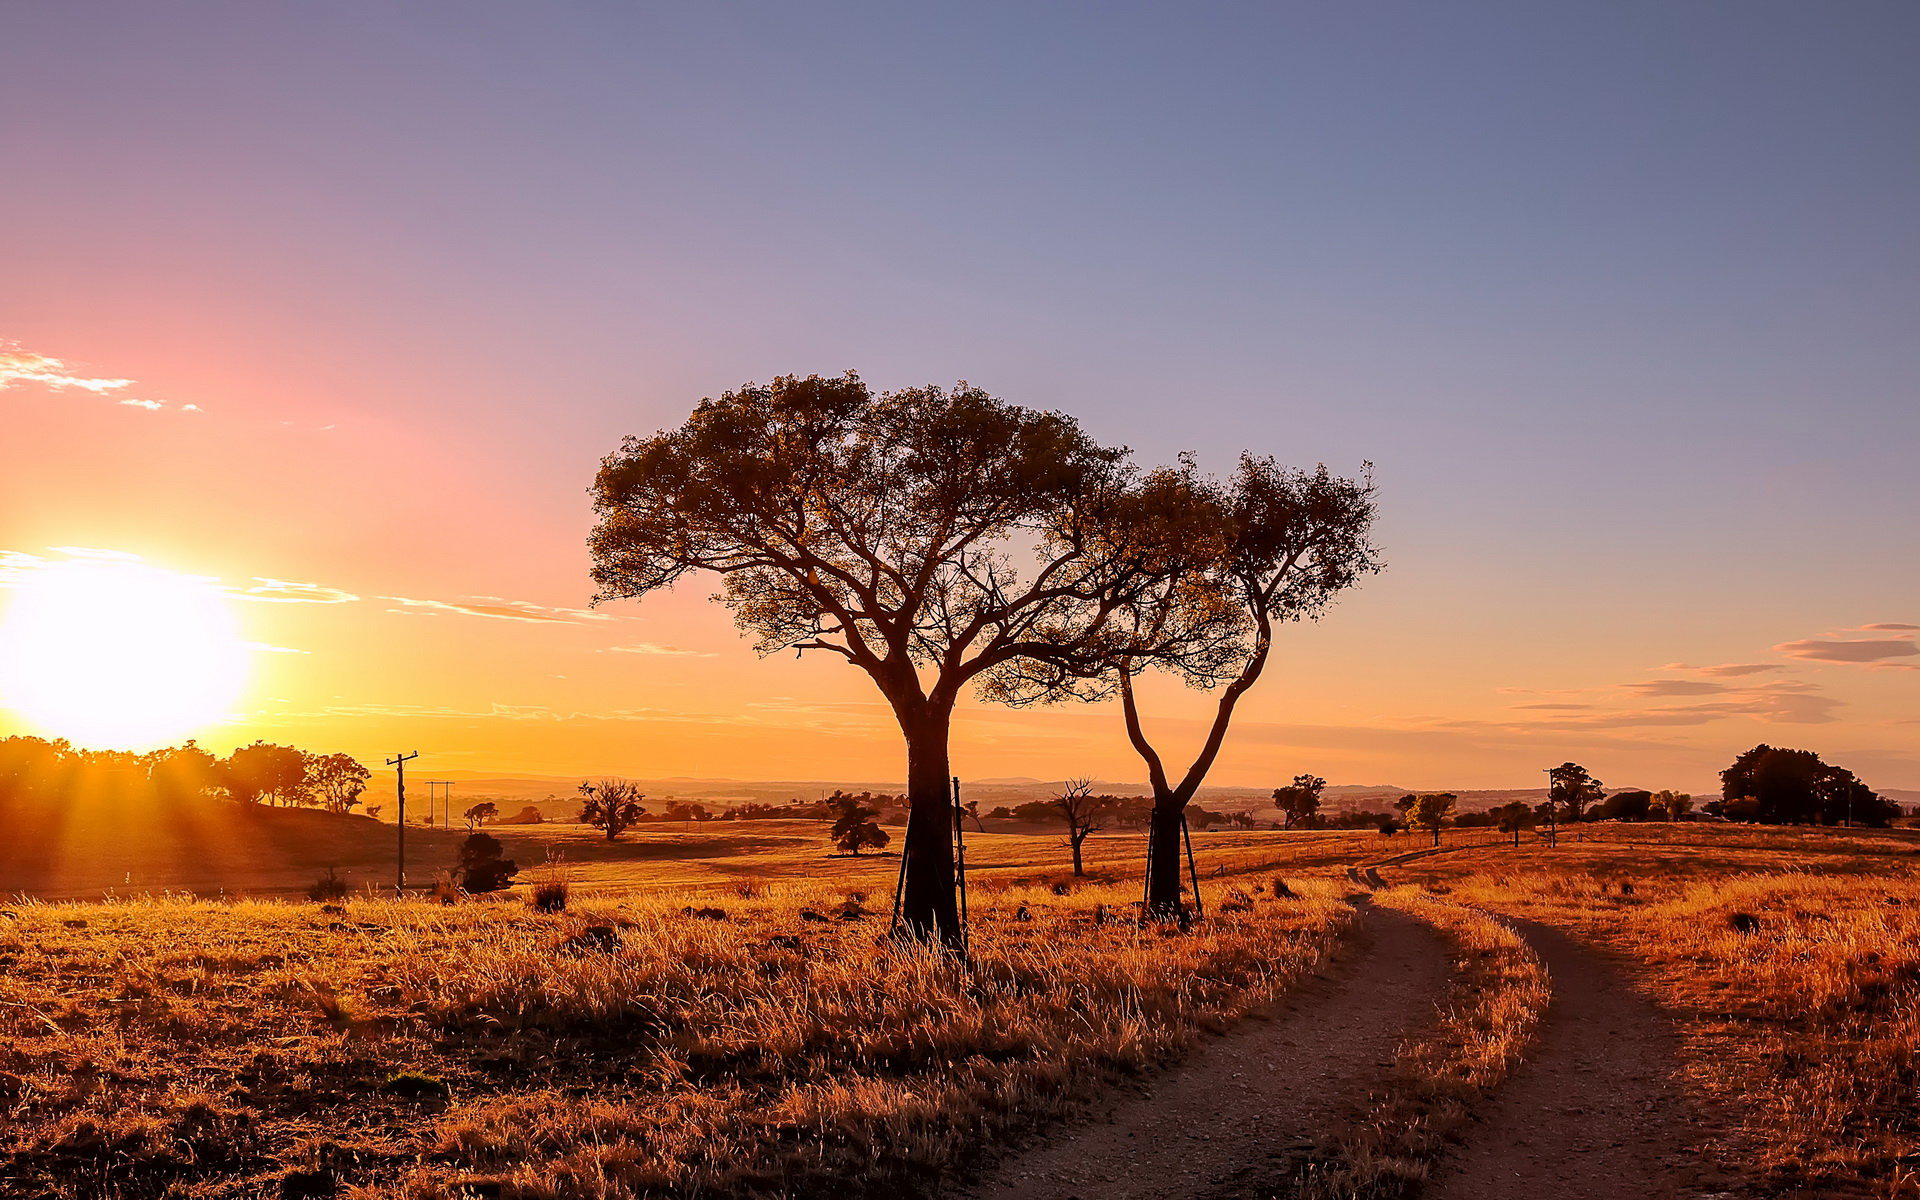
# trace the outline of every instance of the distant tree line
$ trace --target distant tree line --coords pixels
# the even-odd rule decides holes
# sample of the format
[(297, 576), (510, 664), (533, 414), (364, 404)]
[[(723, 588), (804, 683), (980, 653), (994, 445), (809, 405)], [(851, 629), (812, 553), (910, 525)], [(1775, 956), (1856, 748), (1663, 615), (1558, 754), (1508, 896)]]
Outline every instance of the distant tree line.
[(358, 807), (372, 774), (350, 754), (313, 752), (257, 740), (221, 758), (190, 740), (182, 745), (142, 753), (77, 748), (63, 739), (16, 736), (0, 739), (0, 803), (39, 800), (63, 801), (83, 797), (131, 802), (139, 800), (176, 801), (212, 797), (244, 804), (308, 807), (344, 814)]

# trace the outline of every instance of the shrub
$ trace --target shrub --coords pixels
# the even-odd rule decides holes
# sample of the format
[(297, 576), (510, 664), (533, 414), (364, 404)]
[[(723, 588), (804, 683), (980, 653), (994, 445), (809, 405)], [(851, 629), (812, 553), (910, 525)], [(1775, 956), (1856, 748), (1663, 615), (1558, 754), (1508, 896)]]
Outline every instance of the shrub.
[(563, 913), (567, 908), (570, 895), (570, 887), (566, 880), (545, 880), (534, 887), (529, 902), (537, 911), (545, 913)]
[(514, 862), (503, 858), (501, 843), (490, 835), (476, 832), (470, 835), (463, 844), (459, 854), (460, 887), (469, 894), (479, 894), (502, 890), (511, 885), (512, 878), (518, 870)]
[(308, 899), (318, 903), (335, 902), (346, 898), (349, 893), (349, 886), (346, 881), (338, 877), (335, 868), (330, 866), (326, 874), (318, 879), (307, 891)]

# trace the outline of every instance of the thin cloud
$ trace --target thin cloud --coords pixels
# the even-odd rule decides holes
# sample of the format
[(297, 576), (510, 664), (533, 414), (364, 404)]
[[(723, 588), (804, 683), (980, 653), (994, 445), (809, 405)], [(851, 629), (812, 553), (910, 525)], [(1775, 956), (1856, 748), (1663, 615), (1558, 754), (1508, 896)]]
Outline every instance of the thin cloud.
[(1556, 711), (1580, 711), (1593, 709), (1595, 705), (1578, 703), (1536, 703), (1538, 704), (1515, 705), (1509, 707), (1515, 710)]
[(1911, 631), (1920, 631), (1920, 625), (1894, 622), (1868, 624), (1857, 627), (1849, 632)]
[[(152, 412), (170, 408), (166, 402), (121, 394), (136, 381), (131, 379), (87, 374), (76, 369), (62, 359), (25, 350), (17, 343), (0, 341), (0, 392), (24, 386), (35, 386), (55, 393), (78, 392), (100, 397), (117, 397), (117, 404)], [(201, 412), (200, 406), (189, 404), (172, 407), (181, 412)]]
[(342, 604), (356, 601), (361, 598), (353, 593), (311, 582), (289, 581), (263, 577), (254, 577), (250, 586), (229, 588), (229, 594), (235, 598), (270, 603)]
[(1888, 659), (1920, 655), (1920, 649), (1909, 639), (1866, 639), (1839, 641), (1810, 639), (1780, 643), (1772, 648), (1777, 652), (1799, 659), (1821, 662), (1858, 664), (1879, 662)]
[(607, 652), (672, 657), (715, 657), (711, 652), (702, 652), (679, 647), (644, 642), (633, 645), (606, 647)]
[(1727, 685), (1700, 680), (1661, 679), (1622, 685), (1622, 690), (1632, 695), (1645, 698), (1691, 696), (1725, 693), (1730, 690)]
[(133, 385), (131, 379), (83, 375), (71, 369), (65, 361), (57, 358), (25, 351), (16, 343), (0, 343), (0, 391), (9, 390), (23, 384), (33, 384), (57, 391), (77, 390), (101, 395), (118, 391)]
[(399, 611), (413, 610), (422, 614), (444, 612), (489, 618), (541, 623), (571, 623), (586, 620), (611, 620), (611, 615), (588, 610), (550, 607), (493, 597), (477, 597), (467, 602), (451, 602), (435, 600), (387, 596), (380, 598), (404, 606)]
[(304, 655), (311, 654), (309, 650), (285, 647), (259, 642), (244, 643), (245, 648), (256, 652)]
[(1776, 671), (1784, 669), (1781, 664), (1759, 663), (1735, 663), (1704, 666), (1696, 666), (1680, 663), (1669, 663), (1658, 669), (1669, 671), (1682, 671), (1713, 678), (1731, 678)]

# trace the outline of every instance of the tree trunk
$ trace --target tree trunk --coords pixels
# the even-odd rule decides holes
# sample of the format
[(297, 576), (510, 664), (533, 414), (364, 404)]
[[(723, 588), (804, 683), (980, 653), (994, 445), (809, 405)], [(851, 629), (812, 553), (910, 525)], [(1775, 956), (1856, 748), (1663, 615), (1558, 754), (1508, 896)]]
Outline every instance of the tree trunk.
[(1082, 854), (1082, 838), (1073, 836), (1070, 840), (1072, 856), (1073, 872), (1075, 877), (1084, 877)]
[(944, 711), (901, 722), (908, 747), (908, 800), (911, 818), (903, 846), (904, 876), (901, 913), (906, 927), (914, 936), (958, 950), (961, 944), (953, 838), (954, 817), (948, 747), (949, 717)]
[(1182, 826), (1183, 806), (1170, 793), (1156, 796), (1150, 820), (1150, 846), (1147, 877), (1146, 915), (1150, 918), (1185, 920), (1186, 910), (1181, 898)]

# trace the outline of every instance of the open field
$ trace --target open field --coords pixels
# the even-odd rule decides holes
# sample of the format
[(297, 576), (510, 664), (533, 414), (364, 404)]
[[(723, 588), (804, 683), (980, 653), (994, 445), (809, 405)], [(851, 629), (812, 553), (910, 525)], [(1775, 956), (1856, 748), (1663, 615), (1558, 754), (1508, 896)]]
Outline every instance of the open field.
[[(1103, 834), (1088, 842), (1089, 880), (1071, 881), (1057, 832), (968, 833), (975, 961), (966, 968), (883, 937), (897, 858), (829, 856), (816, 821), (650, 825), (612, 842), (580, 825), (496, 829), (525, 870), (510, 894), (451, 906), (360, 892), (342, 904), (172, 897), (7, 905), (0, 919), (1, 1194), (45, 1197), (330, 1196), (373, 1198), (933, 1194), (1148, 1072), (1179, 1065), (1194, 1041), (1371, 954), (1361, 885), (1380, 877), (1372, 900), (1436, 932), (1452, 949), (1428, 1011), (1350, 1078), (1304, 1081), (1329, 1092), (1313, 1127), (1271, 1134), (1316, 1148), (1242, 1165), (1228, 1194), (1329, 1197), (1500, 1196), (1489, 1174), (1616, 1185), (1635, 1169), (1674, 1195), (1913, 1196), (1915, 1051), (1920, 1041), (1920, 885), (1910, 879), (1920, 840), (1912, 831), (1779, 830), (1707, 825), (1589, 825), (1554, 848), (1471, 829), (1429, 839), (1345, 833), (1206, 832), (1194, 839), (1211, 917), (1188, 932), (1135, 924), (1141, 838)], [(360, 846), (373, 873), (391, 826), (307, 813), (268, 813), (311, 840), (282, 883), (344, 845)], [(567, 912), (538, 913), (525, 902), (531, 883), (562, 879), (573, 889)], [(1505, 1110), (1542, 1089), (1565, 1107), (1531, 1101), (1518, 1134)], [(1308, 1005), (1299, 1021), (1340, 1020)]]

